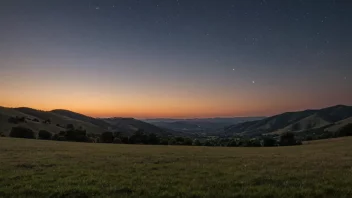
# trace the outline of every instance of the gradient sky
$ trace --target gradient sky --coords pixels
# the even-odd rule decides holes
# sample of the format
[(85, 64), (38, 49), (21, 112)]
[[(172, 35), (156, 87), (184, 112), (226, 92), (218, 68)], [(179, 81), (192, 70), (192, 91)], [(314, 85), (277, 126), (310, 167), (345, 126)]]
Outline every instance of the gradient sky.
[(14, 107), (25, 106), (46, 110), (61, 108), (99, 117), (114, 116), (124, 116), (141, 118), (162, 117), (268, 116), (281, 112), (323, 107), (339, 104), (352, 105), (352, 1), (347, 0), (181, 0), (3, 0), (0, 3), (0, 106)]

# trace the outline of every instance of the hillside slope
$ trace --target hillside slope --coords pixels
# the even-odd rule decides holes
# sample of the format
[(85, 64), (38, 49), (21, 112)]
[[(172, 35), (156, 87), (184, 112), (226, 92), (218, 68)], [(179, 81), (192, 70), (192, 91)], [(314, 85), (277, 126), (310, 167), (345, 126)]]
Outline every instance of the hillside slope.
[[(85, 129), (89, 133), (99, 134), (105, 131), (118, 131), (122, 132), (127, 135), (130, 135), (134, 132), (140, 129), (144, 130), (147, 133), (155, 133), (161, 136), (165, 136), (170, 135), (162, 129), (151, 124), (136, 120), (132, 118), (106, 119), (107, 120), (94, 118), (88, 116), (67, 110), (63, 110), (43, 111), (25, 107), (16, 108), (12, 108), (0, 107), (0, 131), (7, 135), (11, 132), (12, 127), (19, 126), (29, 128), (35, 132), (37, 132), (40, 130), (46, 130), (53, 133), (58, 133), (65, 130), (67, 125), (70, 124), (74, 125), (75, 128), (81, 127)], [(21, 122), (16, 124), (10, 123), (8, 119), (12, 117), (24, 117), (26, 122)], [(44, 123), (45, 120), (50, 120), (52, 123)]]
[[(277, 115), (261, 120), (242, 123), (233, 125), (226, 127), (223, 134), (226, 136), (241, 135), (245, 135), (252, 136), (270, 133), (278, 134), (289, 131), (294, 132), (299, 132), (331, 126), (338, 126), (340, 122), (352, 116), (352, 107), (350, 106), (339, 105), (317, 110), (308, 110), (296, 112), (289, 112)], [(348, 121), (342, 122), (344, 123)]]

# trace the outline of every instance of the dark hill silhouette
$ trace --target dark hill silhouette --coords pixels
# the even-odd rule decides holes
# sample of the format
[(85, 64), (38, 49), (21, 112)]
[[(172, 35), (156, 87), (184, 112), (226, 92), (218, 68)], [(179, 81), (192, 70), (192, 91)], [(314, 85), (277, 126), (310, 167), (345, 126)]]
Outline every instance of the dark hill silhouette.
[(289, 112), (277, 115), (261, 120), (257, 121), (253, 121), (232, 125), (225, 128), (223, 135), (227, 136), (240, 135), (246, 135), (250, 136), (271, 133), (281, 133), (290, 131), (295, 132), (303, 132), (308, 130), (326, 127), (336, 124), (340, 121), (344, 120), (352, 116), (352, 107), (343, 105), (338, 105), (330, 107), (317, 110), (308, 110), (296, 112)]

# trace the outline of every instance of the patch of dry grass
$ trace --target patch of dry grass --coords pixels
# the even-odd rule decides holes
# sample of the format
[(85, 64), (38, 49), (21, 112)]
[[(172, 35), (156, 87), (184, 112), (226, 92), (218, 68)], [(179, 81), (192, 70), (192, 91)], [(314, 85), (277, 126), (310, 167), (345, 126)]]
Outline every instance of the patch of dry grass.
[(302, 146), (269, 148), (232, 148), (210, 147), (160, 146), (95, 144), (32, 140), (9, 138), (0, 138), (0, 197), (287, 197), (352, 197), (352, 138), (343, 138), (311, 142)]

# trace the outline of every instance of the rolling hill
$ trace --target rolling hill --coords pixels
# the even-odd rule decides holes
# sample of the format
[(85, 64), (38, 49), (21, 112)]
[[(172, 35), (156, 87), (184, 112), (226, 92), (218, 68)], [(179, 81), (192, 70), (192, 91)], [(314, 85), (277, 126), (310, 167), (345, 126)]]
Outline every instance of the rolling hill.
[(280, 134), (286, 132), (304, 132), (309, 130), (316, 129), (325, 128), (325, 130), (336, 130), (352, 121), (352, 107), (350, 106), (339, 105), (317, 110), (308, 110), (296, 112), (289, 112), (273, 116), (262, 120), (246, 122), (225, 127), (224, 132), (222, 135), (227, 136), (239, 135), (254, 136), (258, 135), (271, 133), (272, 134)]
[[(87, 116), (74, 112), (66, 110), (61, 110), (43, 111), (25, 107), (15, 108), (0, 107), (0, 132), (3, 132), (7, 136), (13, 127), (18, 126), (26, 127), (36, 132), (40, 130), (46, 130), (55, 133), (65, 130), (68, 124), (72, 124), (76, 127), (82, 127), (89, 133), (98, 134), (107, 131), (119, 131), (126, 135), (130, 135), (135, 131), (140, 129), (147, 133), (154, 133), (160, 136), (166, 136), (171, 134), (162, 129), (149, 123), (131, 118), (122, 118), (100, 119)], [(26, 121), (15, 124), (8, 121), (9, 119), (14, 117), (24, 117)], [(44, 123), (44, 121), (49, 119), (51, 123)]]

